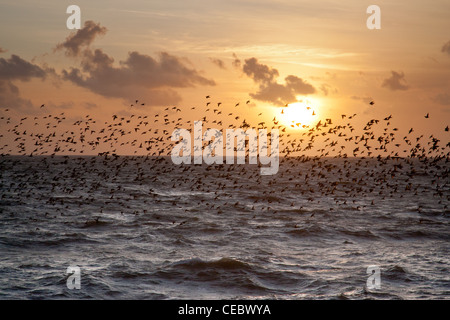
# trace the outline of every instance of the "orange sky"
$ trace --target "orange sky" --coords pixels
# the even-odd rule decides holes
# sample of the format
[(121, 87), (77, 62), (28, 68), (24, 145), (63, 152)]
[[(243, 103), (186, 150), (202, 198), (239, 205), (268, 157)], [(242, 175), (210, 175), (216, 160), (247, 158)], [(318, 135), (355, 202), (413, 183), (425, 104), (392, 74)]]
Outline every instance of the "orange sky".
[[(291, 122), (311, 125), (316, 121), (327, 118), (340, 119), (342, 114), (359, 114), (355, 121), (363, 126), (370, 119), (380, 119), (392, 114), (392, 122), (403, 135), (413, 126), (416, 133), (433, 134), (448, 142), (448, 133), (443, 131), (450, 121), (450, 19), (450, 2), (434, 1), (432, 6), (422, 1), (395, 2), (381, 1), (376, 3), (381, 9), (381, 30), (369, 30), (366, 26), (366, 7), (375, 3), (360, 1), (248, 1), (119, 1), (40, 1), (0, 2), (0, 116), (17, 121), (26, 116), (39, 118), (62, 113), (72, 122), (90, 115), (100, 124), (110, 120), (113, 114), (128, 116), (132, 114), (152, 117), (157, 113), (162, 113), (167, 106), (181, 108), (183, 120), (198, 120), (205, 115), (207, 100), (213, 108), (220, 101), (223, 118), (230, 113), (253, 122), (270, 121), (275, 117), (290, 129)], [(301, 113), (291, 113), (292, 120), (280, 115), (283, 105), (297, 101), (307, 101), (318, 119), (307, 120)], [(76, 3), (81, 9), (82, 30), (77, 33), (66, 28), (66, 7)], [(8, 133), (4, 124), (0, 132), (5, 140)], [(139, 106), (129, 107), (136, 99), (140, 101)], [(302, 130), (294, 129), (295, 134), (301, 134)], [(428, 112), (431, 118), (423, 119)]]

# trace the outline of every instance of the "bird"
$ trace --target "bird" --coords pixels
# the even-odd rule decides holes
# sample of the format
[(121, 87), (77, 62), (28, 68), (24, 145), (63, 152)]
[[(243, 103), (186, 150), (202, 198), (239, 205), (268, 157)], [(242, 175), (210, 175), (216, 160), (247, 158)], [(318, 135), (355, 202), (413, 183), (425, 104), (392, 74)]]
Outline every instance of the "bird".
[[(409, 195), (414, 202), (422, 195), (438, 200), (434, 203), (442, 209), (446, 203), (444, 182), (447, 177), (448, 144), (439, 141), (437, 135), (414, 137), (417, 128), (411, 128), (404, 140), (397, 138), (401, 128), (392, 128), (390, 121), (392, 114), (384, 118), (386, 122), (373, 119), (360, 125), (352, 116), (340, 115), (339, 123), (332, 118), (318, 119), (307, 128), (291, 134), (288, 126), (301, 127), (295, 119), (285, 126), (273, 116), (272, 121), (261, 122), (260, 113), (249, 108), (251, 116), (246, 119), (234, 112), (219, 114), (223, 108), (207, 111), (201, 118), (205, 127), (215, 124), (233, 128), (276, 128), (280, 130), (280, 169), (275, 179), (262, 179), (256, 166), (202, 165), (174, 165), (164, 156), (171, 147), (171, 133), (173, 129), (191, 126), (190, 110), (180, 107), (167, 108), (147, 115), (139, 114), (117, 113), (101, 121), (85, 114), (74, 122), (61, 115), (48, 115), (17, 119), (1, 117), (0, 153), (16, 152), (22, 155), (34, 155), (29, 170), (23, 175), (23, 159), (0, 158), (0, 167), (6, 167), (10, 176), (2, 186), (2, 199), (13, 200), (27, 195), (52, 212), (46, 219), (56, 215), (68, 219), (73, 209), (79, 212), (91, 212), (93, 204), (101, 203), (105, 212), (109, 206), (120, 209), (120, 214), (139, 215), (145, 222), (143, 207), (158, 209), (161, 205), (170, 207), (174, 213), (170, 221), (176, 220), (175, 226), (188, 226), (185, 214), (195, 212), (185, 199), (195, 200), (196, 209), (220, 214), (231, 208), (245, 219), (253, 204), (251, 218), (256, 211), (282, 221), (285, 215), (299, 223), (304, 221), (301, 212), (286, 212), (284, 205), (295, 207), (305, 201), (314, 206), (323, 206), (326, 199), (336, 198), (331, 208), (326, 204), (327, 215), (337, 209), (358, 211), (381, 200)], [(159, 196), (156, 192), (167, 188), (193, 191), (195, 196), (179, 197)], [(152, 214), (149, 208), (148, 218), (152, 224), (165, 219), (163, 215)], [(93, 226), (105, 224), (103, 218), (83, 218)], [(98, 156), (80, 157), (76, 155), (89, 152)], [(52, 197), (60, 193), (69, 195), (70, 201), (63, 197)], [(251, 143), (249, 138), (245, 143), (246, 149)], [(315, 152), (317, 156), (309, 156), (307, 152)], [(245, 200), (238, 196), (240, 192), (245, 195)], [(136, 156), (121, 156), (127, 152)], [(136, 188), (128, 188), (129, 184), (135, 184)], [(420, 166), (412, 164), (418, 159)], [(39, 194), (39, 201), (32, 198)], [(60, 154), (72, 154), (59, 158)], [(33, 122), (39, 124), (32, 129)], [(406, 151), (401, 152), (407, 142)], [(213, 200), (206, 200), (210, 194)], [(422, 170), (427, 175), (419, 175)], [(51, 154), (57, 157), (44, 157)], [(12, 135), (6, 139), (3, 135)]]

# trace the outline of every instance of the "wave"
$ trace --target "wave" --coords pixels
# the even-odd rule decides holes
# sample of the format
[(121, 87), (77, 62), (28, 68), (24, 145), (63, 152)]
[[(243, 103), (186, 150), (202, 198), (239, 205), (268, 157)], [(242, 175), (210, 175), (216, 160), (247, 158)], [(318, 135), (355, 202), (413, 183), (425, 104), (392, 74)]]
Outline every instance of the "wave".
[(246, 263), (236, 259), (224, 257), (218, 260), (206, 261), (196, 258), (187, 260), (183, 260), (175, 263), (173, 266), (175, 268), (180, 268), (192, 270), (218, 269), (225, 270), (244, 271), (248, 271), (252, 269), (252, 266)]
[(339, 231), (345, 235), (346, 235), (358, 238), (369, 239), (379, 239), (379, 236), (376, 235), (369, 230), (350, 230), (345, 229)]
[(295, 236), (303, 237), (312, 236), (319, 236), (325, 233), (327, 231), (326, 230), (316, 225), (314, 225), (309, 227), (297, 228), (287, 231), (288, 234)]

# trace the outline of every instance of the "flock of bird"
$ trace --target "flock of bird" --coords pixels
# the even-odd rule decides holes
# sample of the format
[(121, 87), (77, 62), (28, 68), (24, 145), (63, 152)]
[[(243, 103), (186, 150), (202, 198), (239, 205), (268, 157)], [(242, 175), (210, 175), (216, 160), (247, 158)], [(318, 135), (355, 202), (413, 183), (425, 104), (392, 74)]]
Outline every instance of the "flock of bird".
[[(220, 213), (228, 209), (248, 211), (256, 215), (258, 211), (276, 213), (295, 205), (293, 197), (305, 199), (305, 206), (332, 198), (331, 212), (341, 207), (357, 210), (376, 205), (376, 201), (396, 196), (415, 195), (425, 192), (436, 199), (444, 213), (448, 213), (449, 187), (449, 142), (442, 143), (435, 135), (415, 137), (413, 127), (399, 139), (399, 129), (391, 126), (392, 116), (372, 119), (359, 128), (353, 122), (357, 114), (342, 114), (339, 119), (321, 119), (314, 124), (300, 126), (299, 122), (285, 125), (275, 116), (271, 122), (264, 120), (263, 113), (258, 113), (256, 126), (238, 112), (226, 111), (221, 102), (212, 102), (210, 96), (206, 96), (206, 101), (201, 110), (169, 107), (151, 116), (138, 112), (129, 115), (113, 114), (109, 121), (98, 121), (88, 114), (72, 122), (63, 113), (24, 117), (16, 123), (5, 108), (0, 120), (0, 160), (1, 202), (31, 196), (50, 206), (55, 206), (58, 214), (63, 215), (70, 208), (87, 206), (98, 201), (98, 192), (104, 195), (99, 216), (86, 222), (86, 226), (102, 224), (101, 214), (113, 205), (121, 208), (121, 214), (147, 214), (153, 202), (186, 211), (193, 210), (181, 199), (165, 203), (155, 190), (159, 188), (204, 192), (214, 195), (211, 199), (198, 199), (195, 208)], [(193, 124), (193, 111), (201, 111), (204, 128), (280, 129), (280, 171), (274, 176), (261, 176), (257, 165), (174, 165), (168, 156), (175, 143), (170, 139), (174, 128), (190, 128)], [(256, 186), (262, 191), (251, 206), (244, 204), (239, 194), (246, 194)], [(126, 189), (129, 183), (148, 187), (144, 193)], [(77, 195), (73, 202), (54, 196), (56, 194)], [(131, 111), (146, 104), (136, 99), (130, 106)], [(361, 196), (371, 200), (366, 203), (358, 203)], [(448, 126), (440, 130), (449, 132)], [(233, 108), (240, 109), (237, 102)], [(40, 110), (45, 110), (45, 105), (41, 105)], [(417, 205), (418, 212), (424, 209)], [(67, 181), (77, 182), (68, 185)], [(131, 156), (119, 156), (125, 153)], [(300, 213), (304, 206), (298, 208)]]

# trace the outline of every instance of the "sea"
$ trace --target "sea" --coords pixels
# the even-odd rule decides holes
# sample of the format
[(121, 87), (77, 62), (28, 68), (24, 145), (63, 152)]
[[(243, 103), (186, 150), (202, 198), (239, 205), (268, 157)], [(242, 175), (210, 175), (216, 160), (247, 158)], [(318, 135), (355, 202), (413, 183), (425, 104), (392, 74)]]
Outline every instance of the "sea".
[[(450, 299), (450, 257), (449, 158), (329, 158), (299, 157), (281, 158), (278, 174), (263, 176), (258, 165), (245, 164), (201, 165), (173, 164), (170, 157), (110, 156), (0, 156), (0, 299), (295, 299)], [(72, 286), (79, 281), (79, 288)]]

